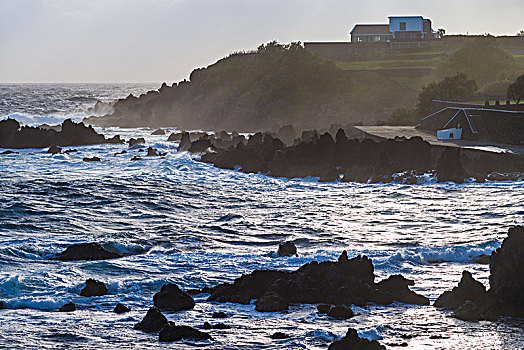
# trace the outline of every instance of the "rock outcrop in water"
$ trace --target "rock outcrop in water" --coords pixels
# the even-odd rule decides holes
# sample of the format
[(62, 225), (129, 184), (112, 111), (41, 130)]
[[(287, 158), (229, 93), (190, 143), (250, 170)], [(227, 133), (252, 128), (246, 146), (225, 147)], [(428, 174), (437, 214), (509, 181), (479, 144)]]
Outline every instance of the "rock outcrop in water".
[(98, 296), (102, 296), (107, 294), (108, 290), (104, 283), (90, 278), (86, 280), (86, 286), (81, 290), (80, 295), (87, 297)]
[(204, 340), (208, 340), (212, 339), (208, 333), (200, 331), (192, 327), (183, 325), (179, 326), (169, 323), (164, 325), (159, 334), (159, 341), (164, 342), (170, 342), (185, 339)]
[(198, 147), (199, 152), (209, 151), (201, 156), (201, 160), (224, 169), (233, 169), (237, 168), (246, 173), (263, 173), (271, 176), (291, 178), (302, 177), (317, 177), (322, 181), (333, 181), (338, 180), (356, 182), (391, 182), (396, 181), (409, 184), (417, 183), (417, 176), (427, 173), (436, 175), (439, 182), (452, 181), (460, 183), (472, 177), (481, 182), (495, 172), (510, 174), (505, 177), (501, 175), (501, 180), (508, 176), (524, 178), (524, 157), (514, 155), (431, 145), (420, 137), (400, 138), (378, 141), (367, 139), (360, 140), (347, 138), (343, 129), (339, 129), (334, 140), (330, 133), (321, 134), (304, 132), (301, 138), (296, 140), (293, 146), (287, 146), (274, 135), (259, 133), (252, 135), (246, 143), (242, 142), (222, 148), (217, 141), (218, 137), (213, 138), (207, 137), (189, 144), (190, 136), (182, 136), (181, 150), (191, 150), (194, 144), (205, 141), (205, 147)]
[(389, 304), (395, 301), (407, 300), (414, 303), (424, 305), (428, 304), (427, 299), (421, 296), (416, 297), (415, 293), (406, 299), (407, 280), (403, 279), (404, 283), (375, 283), (374, 268), (371, 260), (364, 256), (359, 256), (349, 259), (344, 251), (337, 261), (313, 262), (306, 264), (292, 272), (273, 270), (256, 270), (249, 274), (236, 279), (233, 283), (225, 283), (212, 288), (205, 288), (201, 291), (210, 294), (208, 301), (223, 302), (231, 302), (243, 304), (249, 304), (251, 300), (256, 299), (256, 310), (261, 311), (285, 311), (290, 303), (305, 303), (309, 304), (324, 303), (339, 305), (364, 304), (369, 302), (381, 304)]
[(446, 291), (435, 301), (434, 306), (446, 309), (455, 310), (454, 317), (464, 320), (494, 319), (500, 316), (520, 317), (524, 316), (524, 227), (518, 226), (510, 229), (508, 233), (508, 237), (504, 239), (502, 246), (492, 253), (490, 261), (490, 288), (487, 292), (483, 284), (475, 280), (469, 272), (464, 271), (460, 283), (451, 291)]
[(193, 298), (187, 293), (183, 291), (176, 285), (170, 283), (162, 286), (161, 291), (155, 294), (153, 298), (154, 304), (157, 308), (173, 311), (178, 311), (191, 309), (195, 306), (195, 302)]
[(167, 319), (161, 312), (157, 307), (151, 307), (147, 312), (143, 319), (141, 321), (134, 325), (133, 329), (146, 331), (147, 332), (151, 332), (160, 331), (164, 325), (168, 323)]
[(62, 252), (51, 258), (50, 260), (72, 261), (79, 260), (102, 260), (118, 258), (123, 257), (120, 254), (106, 250), (103, 246), (98, 243), (82, 243), (80, 244), (74, 244), (68, 247)]
[(22, 126), (16, 120), (10, 119), (0, 121), (0, 148), (14, 148), (18, 149), (27, 148), (44, 148), (52, 146), (66, 146), (95, 144), (114, 143), (123, 143), (119, 136), (115, 136), (107, 140), (103, 135), (97, 133), (91, 126), (86, 126), (82, 123), (75, 123), (68, 119), (63, 122), (60, 131), (49, 129), (44, 129), (36, 127)]
[(357, 333), (356, 329), (349, 328), (346, 335), (341, 339), (334, 342), (327, 348), (330, 350), (386, 350), (386, 347), (382, 345), (376, 340), (369, 340), (364, 338), (360, 338)]

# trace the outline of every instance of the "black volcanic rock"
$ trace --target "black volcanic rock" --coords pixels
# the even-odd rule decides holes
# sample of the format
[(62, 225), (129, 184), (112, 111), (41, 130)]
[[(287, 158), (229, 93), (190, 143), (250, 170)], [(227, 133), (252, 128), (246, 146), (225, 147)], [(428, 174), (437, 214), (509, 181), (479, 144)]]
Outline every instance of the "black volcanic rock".
[(155, 294), (153, 298), (154, 304), (157, 308), (173, 311), (178, 311), (192, 309), (195, 305), (194, 299), (187, 293), (183, 291), (176, 285), (170, 283), (162, 286), (161, 291)]
[(227, 318), (229, 317), (226, 313), (219, 311), (221, 312), (214, 312), (212, 315), (213, 318)]
[(425, 305), (429, 305), (429, 299), (414, 292), (409, 289), (409, 286), (414, 285), (414, 281), (405, 278), (401, 275), (392, 275), (386, 279), (379, 282), (377, 285), (379, 289), (389, 292), (393, 297), (397, 301), (404, 303), (410, 304)]
[(288, 334), (281, 332), (274, 332), (270, 337), (270, 338), (275, 340), (286, 339), (290, 337)]
[(158, 129), (154, 131), (150, 134), (153, 135), (165, 135), (165, 131), (162, 129)]
[(515, 316), (520, 317), (524, 316), (524, 226), (517, 226), (509, 229), (508, 236), (504, 240), (500, 248), (491, 254), (490, 269), (490, 291), (496, 303), (500, 307), (503, 314), (509, 316)]
[(451, 181), (457, 183), (463, 183), (467, 175), (464, 169), (461, 158), (461, 149), (457, 147), (446, 147), (442, 153), (437, 163), (436, 169), (438, 181), (443, 182)]
[(107, 251), (103, 246), (98, 243), (83, 243), (79, 244), (74, 244), (66, 248), (67, 249), (60, 253), (56, 257), (52, 257), (50, 260), (72, 261), (77, 260), (102, 260), (118, 258), (123, 256), (119, 254), (114, 252)]
[(376, 340), (369, 340), (364, 338), (360, 338), (357, 333), (356, 329), (349, 328), (346, 335), (341, 339), (334, 342), (329, 345), (328, 349), (331, 350), (386, 350), (386, 347), (382, 345)]
[(176, 341), (184, 339), (204, 340), (208, 340), (212, 339), (209, 334), (198, 330), (189, 326), (178, 326), (170, 324), (165, 324), (161, 330), (159, 334), (159, 341), (163, 342), (167, 342)]
[(82, 123), (75, 123), (68, 119), (63, 122), (61, 126), (61, 131), (57, 131), (52, 129), (43, 129), (36, 127), (22, 126), (15, 120), (8, 119), (0, 121), (0, 148), (46, 148), (54, 145), (64, 147), (64, 146), (81, 145), (112, 143), (122, 143), (122, 140), (117, 136), (107, 140), (103, 135), (98, 134), (91, 126), (86, 126)]
[(273, 292), (266, 292), (258, 301), (257, 299), (255, 310), (262, 312), (275, 312), (284, 311), (289, 308), (289, 302), (284, 298), (277, 294)]
[(238, 278), (232, 283), (225, 283), (212, 288), (206, 288), (205, 292), (211, 293), (207, 301), (226, 302), (231, 302), (247, 304), (253, 299), (257, 300), (257, 310), (264, 311), (272, 311), (285, 310), (290, 303), (304, 303), (315, 304), (320, 303), (349, 305), (370, 302), (381, 304), (389, 304), (396, 300), (394, 295), (387, 291), (381, 289), (374, 281), (374, 269), (371, 260), (364, 256), (359, 256), (349, 259), (344, 251), (336, 262), (327, 261), (321, 262), (312, 262), (304, 265), (297, 270), (291, 272), (271, 270), (256, 270), (251, 273)]
[(336, 305), (332, 307), (331, 307), (329, 311), (327, 312), (327, 316), (339, 319), (347, 319), (353, 317), (354, 314), (352, 310), (348, 307), (344, 305)]
[(167, 318), (165, 317), (157, 307), (151, 307), (147, 312), (143, 319), (141, 321), (134, 325), (133, 329), (138, 330), (142, 330), (147, 332), (151, 332), (160, 331), (168, 322)]
[(471, 273), (467, 271), (463, 271), (461, 279), (457, 287), (454, 287), (451, 291), (447, 291), (440, 295), (434, 303), (434, 306), (440, 308), (455, 310), (462, 306), (467, 300), (480, 304), (485, 304), (488, 297), (488, 294), (483, 284), (477, 281), (472, 277)]
[(119, 314), (123, 313), (127, 313), (127, 312), (131, 311), (128, 307), (121, 303), (118, 303), (115, 307), (113, 311), (115, 313)]
[(108, 291), (107, 288), (104, 283), (93, 279), (87, 279), (86, 282), (86, 286), (81, 290), (80, 295), (87, 297), (97, 296), (101, 296), (106, 295)]
[(47, 153), (54, 154), (58, 154), (62, 153), (62, 149), (59, 147), (55, 145), (51, 145), (47, 151)]
[(138, 138), (132, 138), (127, 142), (129, 145), (129, 147), (135, 146), (136, 145), (145, 144), (145, 139), (142, 137)]
[(297, 249), (294, 243), (292, 242), (286, 242), (284, 243), (279, 245), (279, 247), (277, 253), (279, 257), (297, 256)]
[(73, 302), (69, 302), (60, 307), (58, 311), (61, 312), (71, 312), (76, 310), (76, 306)]
[(179, 145), (177, 149), (178, 152), (183, 151), (188, 151), (191, 146), (191, 140), (190, 135), (189, 133), (184, 131), (182, 133)]
[(180, 141), (182, 136), (182, 133), (171, 133), (168, 138), (167, 141), (173, 142), (176, 141)]
[(83, 158), (84, 163), (85, 162), (99, 162), (102, 160), (98, 157), (96, 156), (92, 156), (94, 157), (88, 158), (89, 157)]

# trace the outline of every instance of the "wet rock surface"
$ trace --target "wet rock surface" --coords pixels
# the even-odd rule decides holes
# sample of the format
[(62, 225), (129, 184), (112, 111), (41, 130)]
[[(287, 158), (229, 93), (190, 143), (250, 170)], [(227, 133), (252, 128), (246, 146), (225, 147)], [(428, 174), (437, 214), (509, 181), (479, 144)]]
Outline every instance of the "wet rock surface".
[(73, 302), (69, 302), (60, 307), (58, 311), (61, 312), (71, 312), (76, 310), (76, 306)]
[(279, 245), (277, 253), (279, 257), (298, 256), (297, 252), (297, 248), (293, 242), (286, 242), (284, 243)]
[(120, 254), (106, 250), (103, 246), (98, 243), (82, 243), (80, 244), (74, 244), (68, 247), (62, 252), (51, 258), (50, 260), (72, 261), (77, 260), (102, 260), (118, 258), (123, 257)]
[(356, 329), (349, 328), (346, 335), (341, 339), (334, 342), (329, 345), (328, 349), (331, 350), (384, 350), (387, 348), (382, 345), (376, 340), (369, 340), (364, 338), (360, 338), (357, 333)]
[(141, 321), (134, 325), (133, 329), (142, 330), (148, 332), (160, 331), (164, 326), (164, 325), (168, 323), (167, 319), (161, 312), (157, 307), (151, 307), (147, 312), (143, 319)]
[(184, 339), (204, 340), (208, 340), (212, 339), (209, 334), (198, 330), (189, 326), (177, 326), (170, 323), (164, 325), (159, 334), (159, 341), (163, 342), (167, 342), (178, 341)]
[(126, 313), (130, 311), (131, 311), (128, 307), (121, 303), (118, 303), (113, 310), (113, 312), (119, 314)]
[(160, 292), (156, 293), (153, 298), (154, 304), (157, 308), (173, 311), (178, 311), (191, 309), (195, 306), (195, 302), (193, 298), (187, 293), (183, 291), (176, 285), (170, 283), (162, 286)]
[(201, 291), (211, 294), (207, 301), (226, 302), (233, 302), (243, 304), (247, 304), (256, 299), (256, 310), (261, 311), (273, 312), (286, 310), (290, 303), (304, 303), (311, 304), (322, 303), (338, 305), (362, 304), (368, 302), (383, 304), (389, 304), (396, 301), (408, 300), (407, 293), (410, 302), (415, 299), (427, 305), (427, 299), (409, 290), (407, 280), (402, 278), (401, 288), (394, 288), (385, 283), (381, 285), (374, 282), (374, 269), (371, 260), (364, 256), (359, 256), (349, 259), (344, 251), (336, 262), (329, 261), (321, 262), (312, 262), (304, 265), (297, 270), (291, 272), (272, 270), (256, 270), (251, 273), (238, 278), (232, 283), (225, 283), (212, 288), (206, 288)]
[(0, 121), (0, 148), (15, 148), (19, 149), (26, 148), (44, 148), (52, 146), (57, 146), (62, 147), (67, 146), (112, 143), (123, 143), (119, 136), (107, 139), (102, 135), (97, 133), (91, 126), (87, 126), (82, 123), (75, 123), (68, 119), (62, 123), (60, 131), (52, 129), (46, 129), (37, 127), (21, 126), (20, 123), (12, 119), (9, 119)]
[(108, 290), (104, 283), (93, 279), (87, 279), (86, 282), (86, 286), (81, 290), (80, 295), (87, 297), (98, 296), (102, 296), (107, 294)]

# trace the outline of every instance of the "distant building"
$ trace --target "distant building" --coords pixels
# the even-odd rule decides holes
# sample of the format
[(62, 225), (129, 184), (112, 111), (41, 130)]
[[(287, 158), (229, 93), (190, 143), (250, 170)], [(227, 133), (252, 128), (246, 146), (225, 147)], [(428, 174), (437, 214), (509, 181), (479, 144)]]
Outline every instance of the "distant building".
[(351, 42), (372, 43), (381, 42), (404, 41), (416, 41), (439, 38), (438, 33), (432, 29), (432, 25), (431, 20), (423, 18), (422, 16), (389, 16), (389, 24), (356, 24), (350, 32), (351, 38)]

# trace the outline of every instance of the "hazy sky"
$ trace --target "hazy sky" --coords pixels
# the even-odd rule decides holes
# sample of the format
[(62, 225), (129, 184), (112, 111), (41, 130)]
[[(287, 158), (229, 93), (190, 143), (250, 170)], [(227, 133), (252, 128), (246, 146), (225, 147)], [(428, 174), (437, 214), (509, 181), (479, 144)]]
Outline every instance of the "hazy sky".
[(436, 1), (380, 0), (373, 1), (331, 0), (0, 0), (0, 82), (173, 82), (187, 78), (192, 69), (210, 64), (236, 50), (253, 49), (262, 43), (276, 39), (281, 42), (302, 41), (348, 41), (348, 33), (355, 23), (386, 23), (389, 15), (422, 15), (432, 20), (434, 29), (445, 28), (448, 34), (459, 33), (482, 34), (488, 32), (495, 35), (515, 34), (524, 28), (524, 0), (440, 0)]

